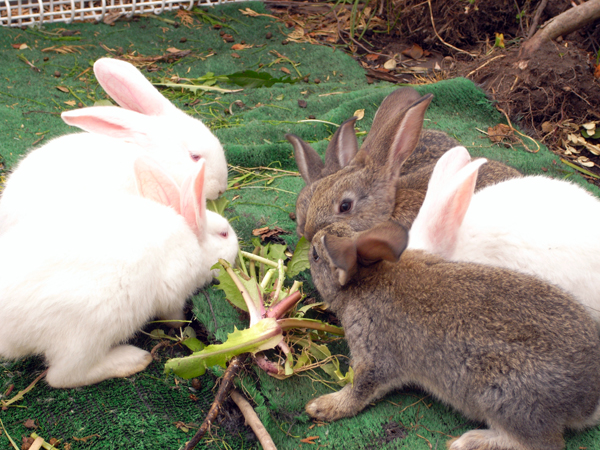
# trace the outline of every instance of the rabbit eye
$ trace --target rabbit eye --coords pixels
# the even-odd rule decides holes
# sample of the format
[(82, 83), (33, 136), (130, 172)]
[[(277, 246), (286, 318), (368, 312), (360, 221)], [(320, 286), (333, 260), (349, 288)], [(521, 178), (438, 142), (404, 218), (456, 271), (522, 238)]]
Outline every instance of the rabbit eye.
[(190, 154), (191, 159), (195, 162), (199, 161), (202, 157), (203, 156), (199, 154), (195, 154), (191, 153)]
[(226, 231), (221, 232), (219, 233), (221, 237), (226, 238), (228, 237), (228, 232)]
[(314, 246), (313, 249), (312, 256), (314, 261), (317, 262), (320, 258), (316, 251), (316, 249)]
[(353, 203), (351, 200), (345, 199), (340, 203), (339, 208), (339, 212), (342, 213), (346, 213), (350, 211), (352, 209)]

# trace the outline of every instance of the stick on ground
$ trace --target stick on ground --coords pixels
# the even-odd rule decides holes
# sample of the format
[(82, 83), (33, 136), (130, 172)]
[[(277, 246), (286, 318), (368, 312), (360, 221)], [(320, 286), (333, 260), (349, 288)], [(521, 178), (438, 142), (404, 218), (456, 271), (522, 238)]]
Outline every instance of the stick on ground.
[(231, 393), (231, 397), (243, 414), (247, 424), (250, 426), (261, 444), (264, 450), (277, 450), (275, 445), (270, 435), (258, 417), (252, 406), (250, 404), (235, 388)]

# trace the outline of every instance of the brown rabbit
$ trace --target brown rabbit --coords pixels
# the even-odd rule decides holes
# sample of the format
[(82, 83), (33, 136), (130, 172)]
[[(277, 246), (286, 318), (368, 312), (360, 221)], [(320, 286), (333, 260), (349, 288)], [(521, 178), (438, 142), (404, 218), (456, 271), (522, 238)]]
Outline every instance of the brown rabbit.
[[(423, 200), (429, 179), (437, 160), (446, 151), (459, 144), (443, 132), (422, 129), (425, 111), (432, 99), (432, 94), (421, 96), (412, 88), (405, 87), (396, 90), (386, 97), (377, 111), (371, 130), (358, 152), (349, 158), (354, 150), (347, 151), (344, 160), (349, 162), (339, 170), (326, 170), (329, 175), (315, 178), (309, 190), (297, 204), (297, 216), (302, 216), (304, 231), (298, 224), (298, 232), (310, 240), (316, 231), (330, 223), (347, 220), (351, 221), (354, 229), (363, 230), (390, 218), (407, 227), (411, 225)], [(491, 161), (481, 170), (477, 184), (477, 189), (508, 179), (522, 176), (517, 170), (495, 161)], [(295, 155), (307, 150), (305, 145), (299, 145), (296, 137)], [(332, 140), (331, 147), (339, 146), (339, 140)], [(353, 133), (353, 128), (347, 127), (342, 133)], [(346, 137), (342, 142), (351, 142), (352, 138)]]
[(566, 428), (582, 428), (596, 424), (600, 418), (600, 341), (594, 324), (584, 309), (563, 291), (532, 276), (484, 265), (451, 262), (421, 250), (405, 250), (408, 238), (407, 230), (392, 222), (385, 222), (363, 232), (354, 232), (347, 223), (339, 222), (319, 231), (313, 239), (310, 258), (313, 281), (325, 300), (341, 320), (351, 352), (355, 380), (340, 391), (311, 400), (305, 407), (309, 415), (319, 420), (330, 421), (355, 415), (371, 402), (392, 390), (409, 385), (420, 386), (473, 420), (485, 422), (490, 428), (470, 431), (447, 443), (450, 450), (561, 450), (564, 446), (563, 433)]

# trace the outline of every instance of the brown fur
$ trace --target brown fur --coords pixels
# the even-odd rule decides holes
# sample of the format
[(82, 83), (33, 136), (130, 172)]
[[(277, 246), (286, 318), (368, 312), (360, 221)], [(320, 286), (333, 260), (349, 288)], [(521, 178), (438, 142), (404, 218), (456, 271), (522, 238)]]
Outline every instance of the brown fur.
[[(381, 253), (384, 259), (406, 246), (408, 235), (404, 229), (392, 223), (384, 223), (364, 232), (356, 233), (346, 223), (336, 223), (317, 233), (313, 239), (310, 257), (313, 282), (342, 323), (351, 352), (355, 382), (334, 393), (313, 400), (306, 405), (307, 413), (320, 420), (331, 421), (357, 414), (371, 402), (393, 389), (409, 385), (418, 385), (474, 420), (486, 422), (491, 428), (467, 433), (448, 445), (450, 449), (539, 450), (561, 450), (564, 445), (562, 435), (565, 428), (589, 425), (597, 420), (597, 410), (600, 398), (600, 341), (593, 323), (584, 309), (568, 295), (557, 288), (531, 276), (489, 266), (451, 262), (419, 250), (406, 250), (397, 263), (382, 261), (373, 263), (373, 242), (390, 244), (392, 250)], [(363, 246), (368, 247), (369, 261), (362, 260)]]
[[(460, 144), (443, 132), (431, 130), (422, 130), (425, 111), (431, 99), (431, 94), (421, 97), (413, 88), (400, 88), (384, 99), (375, 116), (371, 130), (360, 149), (349, 163), (340, 170), (329, 171), (329, 175), (321, 177), (311, 185), (310, 190), (300, 194), (295, 213), (303, 219), (302, 227), (298, 226), (298, 232), (310, 240), (318, 230), (334, 222), (347, 221), (356, 229), (364, 230), (380, 222), (390, 219), (409, 228), (423, 201), (428, 182), (436, 162), (443, 153)], [(476, 190), (507, 179), (522, 176), (517, 170), (496, 161), (491, 161), (480, 169)], [(341, 203), (348, 199), (354, 202), (351, 211), (340, 212)], [(346, 135), (345, 142), (351, 142), (350, 137)]]

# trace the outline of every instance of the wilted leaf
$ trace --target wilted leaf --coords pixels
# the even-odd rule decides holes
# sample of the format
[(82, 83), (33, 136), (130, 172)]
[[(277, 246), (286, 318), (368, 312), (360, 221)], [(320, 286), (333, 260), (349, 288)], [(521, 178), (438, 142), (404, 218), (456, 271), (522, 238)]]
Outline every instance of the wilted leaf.
[(589, 158), (583, 156), (579, 156), (577, 159), (577, 162), (585, 167), (592, 167), (595, 165), (594, 162), (590, 161)]
[(417, 59), (421, 58), (424, 54), (422, 47), (417, 44), (413, 44), (411, 48), (403, 50), (401, 54), (408, 56), (413, 59)]
[(291, 234), (279, 227), (270, 228), (268, 227), (261, 227), (263, 228), (254, 229), (251, 233), (255, 236), (259, 236), (261, 239), (263, 241), (268, 238), (281, 235), (282, 234)]
[(253, 45), (249, 45), (238, 43), (236, 44), (235, 44), (230, 48), (233, 50), (241, 50), (251, 48), (253, 47)]
[(496, 47), (505, 48), (504, 40), (504, 36), (503, 33), (495, 33), (495, 42), (494, 46)]
[(363, 109), (359, 109), (354, 112), (353, 116), (357, 117), (357, 120), (361, 120), (364, 118), (365, 110)]
[(505, 138), (509, 138), (513, 136), (511, 127), (505, 124), (499, 124), (495, 126), (488, 128), (488, 136), (491, 141), (495, 143), (501, 142)]

